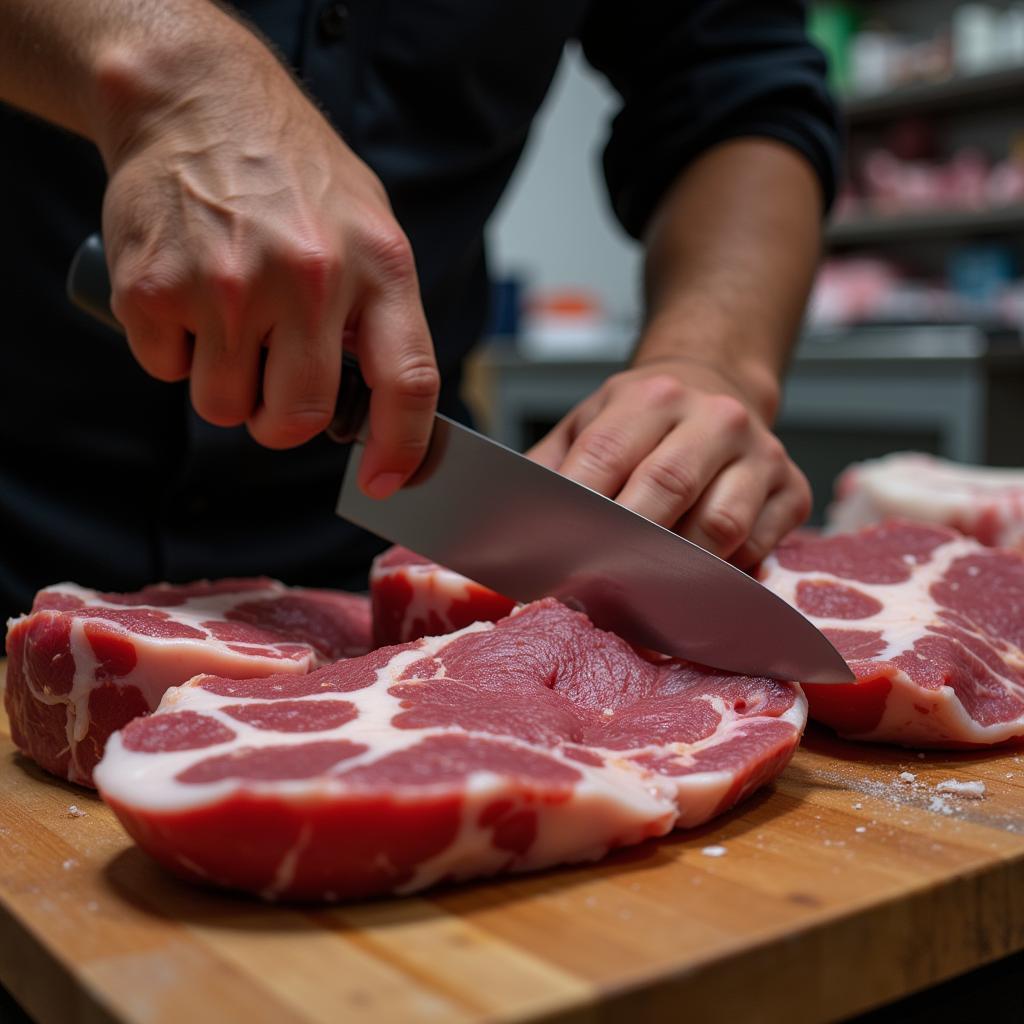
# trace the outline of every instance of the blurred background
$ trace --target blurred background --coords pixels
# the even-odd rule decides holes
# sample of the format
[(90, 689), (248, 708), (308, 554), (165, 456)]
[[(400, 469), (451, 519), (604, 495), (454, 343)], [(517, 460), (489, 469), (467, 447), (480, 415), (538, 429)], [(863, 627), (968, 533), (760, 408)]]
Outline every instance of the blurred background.
[[(847, 132), (846, 181), (827, 228), (825, 256), (787, 386), (778, 432), (815, 487), (815, 521), (819, 523), (835, 477), (847, 463), (909, 448), (972, 463), (1024, 466), (1024, 2), (960, 3), (943, 0), (865, 0), (813, 4), (809, 26), (829, 58), (832, 84), (844, 110)], [(629, 356), (639, 322), (640, 253), (612, 219), (601, 175), (600, 154), (617, 99), (574, 49), (567, 53), (516, 178), (490, 226), (494, 307), (488, 343), (481, 347), (469, 374), (467, 394), (485, 430), (516, 449), (528, 446)]]

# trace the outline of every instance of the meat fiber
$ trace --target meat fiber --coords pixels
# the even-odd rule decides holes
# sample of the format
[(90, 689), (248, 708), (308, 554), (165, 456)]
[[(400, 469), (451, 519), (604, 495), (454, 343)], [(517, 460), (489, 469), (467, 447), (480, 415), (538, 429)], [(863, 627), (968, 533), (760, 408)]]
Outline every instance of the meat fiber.
[(370, 575), (374, 638), (376, 645), (403, 643), (429, 636), (450, 633), (477, 621), (497, 621), (511, 612), (516, 603), (471, 580), (401, 547), (393, 547), (374, 560)]
[(154, 711), (165, 691), (203, 671), (229, 677), (250, 677), (282, 673), (303, 674), (323, 663), (367, 652), (370, 645), (370, 611), (367, 599), (339, 592), (293, 589), (268, 579), (231, 579), (178, 586), (160, 584), (129, 594), (98, 593), (66, 582), (39, 592), (30, 614), (9, 621), (7, 639), (8, 668), (5, 701), (14, 740), (20, 750), (47, 770), (71, 781), (87, 785), (109, 735), (136, 717)]
[(762, 567), (763, 583), (810, 618), (830, 638), (858, 676), (855, 685), (805, 685), (811, 716), (853, 739), (891, 742), (911, 746), (950, 748), (988, 746), (1024, 737), (1024, 555), (1014, 551), (988, 548), (949, 529), (897, 520), (849, 534), (826, 537), (796, 536), (785, 541)]
[(790, 758), (805, 725), (806, 703), (798, 687), (770, 680), (737, 676), (677, 661), (644, 659), (618, 637), (595, 629), (585, 617), (550, 599), (526, 606), (496, 624), (478, 623), (453, 634), (390, 647), (304, 675), (238, 680), (206, 675), (168, 692), (156, 714), (135, 721), (112, 738), (95, 774), (102, 795), (140, 846), (171, 871), (194, 881), (256, 893), (267, 899), (336, 900), (389, 892), (410, 893), (439, 882), (597, 859), (613, 849), (710, 820), (774, 778)]
[(960, 464), (917, 453), (896, 453), (881, 458), (852, 465), (840, 475), (836, 485), (836, 500), (829, 510), (829, 526), (832, 531), (847, 532), (894, 516), (947, 526), (974, 537), (987, 546), (1024, 548), (1024, 469), (1003, 469)]

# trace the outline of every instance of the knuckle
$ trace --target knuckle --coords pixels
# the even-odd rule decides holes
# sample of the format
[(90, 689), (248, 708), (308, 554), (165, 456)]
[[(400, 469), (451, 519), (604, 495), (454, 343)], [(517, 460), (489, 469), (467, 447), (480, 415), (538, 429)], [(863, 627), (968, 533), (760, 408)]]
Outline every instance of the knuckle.
[(407, 362), (396, 371), (393, 380), (393, 390), (404, 399), (419, 402), (431, 402), (435, 400), (440, 388), (440, 375), (434, 363), (425, 358)]
[(415, 278), (415, 262), (412, 248), (408, 239), (397, 223), (381, 221), (364, 230), (363, 245), (369, 259), (379, 272), (390, 281), (398, 283), (409, 281)]
[(714, 421), (726, 429), (736, 433), (744, 432), (749, 429), (752, 423), (752, 416), (746, 406), (738, 399), (730, 395), (720, 394), (709, 397), (709, 414)]
[(678, 460), (661, 458), (650, 463), (645, 474), (650, 484), (656, 489), (684, 502), (688, 508), (698, 494), (698, 481), (692, 469)]
[(763, 450), (765, 458), (774, 465), (779, 466), (785, 466), (789, 461), (788, 454), (784, 445), (775, 435), (769, 432), (765, 436), (763, 443)]
[(180, 284), (173, 275), (156, 267), (152, 267), (147, 270), (134, 272), (130, 271), (119, 273), (115, 278), (111, 302), (114, 313), (120, 318), (136, 310), (151, 315), (158, 315), (167, 311), (178, 302), (181, 292)]
[(685, 397), (686, 389), (682, 382), (670, 374), (664, 373), (659, 373), (637, 382), (638, 397), (646, 404), (660, 407), (677, 403)]
[(239, 264), (227, 259), (213, 259), (203, 267), (203, 277), (208, 288), (220, 306), (231, 309), (236, 309), (242, 305), (249, 289), (249, 276)]
[(718, 505), (709, 507), (701, 518), (700, 526), (708, 537), (717, 545), (723, 547), (736, 546), (744, 540), (747, 534), (748, 526), (733, 510), (727, 507)]
[(813, 505), (813, 494), (809, 483), (803, 473), (797, 469), (794, 476), (793, 487), (793, 513), (795, 520), (794, 525), (804, 522), (811, 513)]
[(625, 440), (617, 433), (611, 430), (599, 428), (589, 428), (582, 433), (578, 439), (579, 453), (584, 462), (596, 468), (618, 470), (625, 468), (627, 459)]
[(326, 295), (341, 271), (341, 257), (337, 249), (320, 240), (311, 240), (304, 243), (294, 244), (288, 247), (284, 260), (293, 273), (308, 290), (316, 295)]

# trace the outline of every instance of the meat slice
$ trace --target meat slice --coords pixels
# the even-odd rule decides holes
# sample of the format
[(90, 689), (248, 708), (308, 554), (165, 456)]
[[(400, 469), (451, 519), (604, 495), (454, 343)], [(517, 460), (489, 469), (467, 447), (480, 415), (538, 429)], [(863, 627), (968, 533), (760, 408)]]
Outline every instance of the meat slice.
[(270, 579), (231, 579), (182, 585), (159, 584), (128, 594), (101, 593), (65, 582), (38, 593), (30, 614), (9, 621), (7, 637), (8, 670), (5, 700), (14, 740), (20, 750), (48, 771), (74, 782), (90, 786), (92, 773), (110, 733), (156, 708), (165, 691), (204, 671), (236, 677), (305, 672), (333, 660), (365, 653), (371, 644), (369, 600), (356, 595), (318, 590), (290, 589)]
[(850, 738), (890, 742), (911, 746), (949, 748), (988, 746), (1024, 737), (1024, 556), (1016, 551), (988, 548), (949, 529), (904, 521), (893, 521), (848, 534), (826, 537), (796, 536), (785, 541), (762, 567), (762, 582), (804, 613), (831, 639), (857, 676), (855, 685), (805, 685), (811, 716)]
[(376, 645), (404, 643), (423, 637), (446, 634), (478, 621), (497, 621), (511, 612), (516, 603), (451, 570), (445, 568), (402, 547), (392, 547), (374, 560), (370, 575), (374, 638)]
[(987, 546), (1024, 548), (1024, 469), (1005, 469), (960, 464), (919, 453), (896, 453), (881, 458), (851, 465), (841, 474), (836, 485), (836, 500), (829, 510), (829, 525), (832, 530), (846, 532), (893, 517), (900, 517), (947, 526), (974, 537)]
[(388, 892), (409, 893), (439, 882), (597, 859), (615, 848), (705, 822), (773, 779), (790, 758), (805, 725), (806, 701), (796, 685), (736, 676), (677, 661), (644, 659), (618, 637), (598, 630), (583, 616), (549, 599), (528, 605), (496, 624), (477, 623), (453, 634), (386, 648), (300, 676), (239, 680), (203, 675), (168, 693), (156, 714), (136, 721), (112, 738), (95, 775), (102, 795), (140, 846), (172, 872), (195, 881), (256, 893), (268, 899), (334, 900)]

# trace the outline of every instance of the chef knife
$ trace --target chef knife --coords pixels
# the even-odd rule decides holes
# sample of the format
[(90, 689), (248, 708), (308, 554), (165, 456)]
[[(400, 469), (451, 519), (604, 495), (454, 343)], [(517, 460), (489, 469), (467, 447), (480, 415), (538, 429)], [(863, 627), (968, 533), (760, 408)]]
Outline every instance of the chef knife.
[[(534, 462), (443, 415), (437, 414), (427, 455), (410, 481), (391, 498), (367, 498), (355, 483), (365, 446), (361, 436), (370, 394), (353, 360), (346, 358), (336, 415), (327, 433), (337, 441), (353, 443), (336, 510), (340, 516), (395, 543), (400, 544), (522, 603), (551, 595), (587, 613), (593, 622), (637, 645), (734, 672), (818, 683), (849, 683), (854, 675), (829, 641), (804, 616), (741, 570), (608, 498)], [(77, 252), (68, 275), (68, 294), (75, 303), (120, 331), (110, 308), (110, 285), (101, 239), (93, 235)]]

